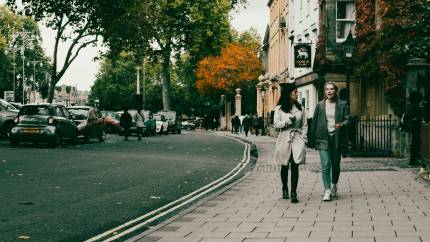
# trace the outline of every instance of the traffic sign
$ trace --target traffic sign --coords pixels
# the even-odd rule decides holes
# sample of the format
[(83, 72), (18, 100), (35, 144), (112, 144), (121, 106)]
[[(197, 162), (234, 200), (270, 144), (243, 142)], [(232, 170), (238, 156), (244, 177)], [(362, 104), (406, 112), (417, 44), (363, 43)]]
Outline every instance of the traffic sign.
[(9, 102), (14, 102), (14, 91), (4, 91), (4, 99)]

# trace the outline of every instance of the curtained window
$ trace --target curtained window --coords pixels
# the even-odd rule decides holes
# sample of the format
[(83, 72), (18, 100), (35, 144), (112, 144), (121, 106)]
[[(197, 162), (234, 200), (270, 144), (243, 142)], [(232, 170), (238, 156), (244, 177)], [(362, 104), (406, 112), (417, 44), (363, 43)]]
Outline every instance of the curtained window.
[(336, 9), (336, 41), (339, 42), (343, 42), (346, 38), (349, 32), (351, 31), (354, 37), (355, 35), (355, 1), (351, 0), (337, 0)]

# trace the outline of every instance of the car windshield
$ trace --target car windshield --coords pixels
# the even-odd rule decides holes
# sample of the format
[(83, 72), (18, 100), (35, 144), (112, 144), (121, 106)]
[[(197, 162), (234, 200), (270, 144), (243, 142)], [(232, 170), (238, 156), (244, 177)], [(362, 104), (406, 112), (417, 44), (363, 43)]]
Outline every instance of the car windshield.
[(5, 109), (12, 110), (16, 109), (15, 107), (6, 101), (2, 99), (0, 99), (0, 105), (4, 107)]
[(103, 113), (105, 117), (111, 117), (111, 118), (119, 120), (120, 119), (120, 115), (116, 114), (118, 113), (112, 112), (101, 112)]
[(72, 109), (68, 109), (71, 114), (74, 115), (76, 120), (83, 120), (87, 119), (89, 114), (89, 110), (88, 109), (84, 109), (70, 108)]
[(175, 120), (176, 118), (176, 112), (162, 112), (162, 115), (164, 115), (166, 119)]
[(50, 115), (50, 112), (49, 107), (45, 106), (23, 106), (20, 111), (19, 114), (20, 115), (42, 115), (46, 116)]

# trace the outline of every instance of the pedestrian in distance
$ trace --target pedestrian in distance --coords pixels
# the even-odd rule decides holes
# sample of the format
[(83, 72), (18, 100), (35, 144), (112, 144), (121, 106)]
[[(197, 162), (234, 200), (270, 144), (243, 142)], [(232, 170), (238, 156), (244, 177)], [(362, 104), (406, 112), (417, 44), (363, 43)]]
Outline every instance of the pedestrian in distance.
[(253, 126), (255, 135), (258, 136), (259, 134), (260, 120), (257, 114), (256, 113), (253, 119)]
[(420, 104), (423, 98), (422, 94), (418, 91), (414, 91), (410, 93), (408, 98), (409, 104), (406, 112), (404, 118), (403, 116), (403, 121), (407, 127), (407, 131), (411, 133), (411, 140), (412, 138), (410, 149), (410, 157), (409, 166), (421, 166), (420, 174), (428, 173), (426, 168), (426, 164), (421, 160), (421, 156), (420, 152), (421, 146), (421, 124), (423, 120), (422, 110), (421, 112)]
[(325, 95), (325, 99), (319, 102), (315, 109), (311, 126), (309, 132), (309, 147), (314, 148), (319, 151), (322, 174), (322, 179), (324, 187), (323, 201), (330, 201), (338, 196), (337, 191), (337, 185), (339, 180), (341, 155), (348, 147), (347, 132), (348, 126), (350, 122), (349, 117), (349, 109), (346, 102), (339, 99), (337, 94), (338, 88), (334, 82), (327, 82), (324, 87)]
[(252, 125), (250, 117), (246, 114), (242, 122), (243, 123), (243, 127), (246, 138), (248, 135), (248, 131), (249, 133), (250, 128)]
[(139, 109), (135, 114), (133, 118), (134, 118), (136, 124), (138, 140), (141, 141), (142, 133), (143, 133), (144, 123), (144, 116), (142, 112), (143, 111)]
[(246, 116), (239, 116), (239, 134), (242, 134), (244, 132), (243, 121), (245, 117)]
[(277, 139), (275, 154), (275, 162), (281, 164), (282, 197), (284, 199), (289, 199), (290, 195), (288, 189), (288, 174), (289, 166), (291, 169), (291, 203), (298, 203), (297, 190), (299, 175), (299, 165), (305, 163), (306, 155), (307, 131), (307, 121), (306, 114), (302, 107), (297, 101), (298, 97), (297, 86), (293, 83), (281, 83), (281, 95), (275, 110), (273, 127), (279, 129), (280, 132)]
[(132, 117), (128, 111), (128, 109), (126, 108), (124, 108), (124, 111), (120, 118), (120, 125), (123, 129), (124, 131), (124, 140), (127, 141), (130, 133), (130, 128), (132, 125)]
[(234, 115), (231, 119), (231, 134), (234, 134), (235, 130), (235, 117)]
[(251, 113), (249, 116), (250, 131), (250, 132), (253, 136), (254, 132), (254, 124), (253, 126), (254, 121), (254, 117)]
[(236, 114), (234, 117), (234, 132), (235, 134), (239, 134), (240, 122), (240, 120), (238, 116)]

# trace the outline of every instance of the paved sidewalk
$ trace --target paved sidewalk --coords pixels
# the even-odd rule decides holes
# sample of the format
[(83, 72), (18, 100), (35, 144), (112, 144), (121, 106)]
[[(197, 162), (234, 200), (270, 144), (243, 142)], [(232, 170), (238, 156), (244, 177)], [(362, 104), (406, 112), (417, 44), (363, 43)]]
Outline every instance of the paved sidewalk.
[(329, 202), (322, 202), (322, 186), (318, 154), (310, 149), (307, 155), (307, 164), (301, 166), (298, 191), (299, 204), (291, 204), (289, 200), (281, 199), (280, 167), (272, 162), (276, 139), (267, 136), (259, 137), (251, 136), (246, 139), (257, 145), (259, 150), (259, 159), (252, 173), (244, 180), (220, 195), (197, 207), (193, 210), (145, 236), (137, 240), (138, 242), (163, 241), (179, 242), (184, 241), (213, 241), (217, 242), (230, 241), (331, 241), (369, 241), (373, 242), (414, 241), (430, 241), (430, 185), (418, 179), (416, 169), (399, 168), (400, 160), (386, 159), (370, 159), (348, 158), (342, 161), (342, 171), (339, 184), (339, 199)]

